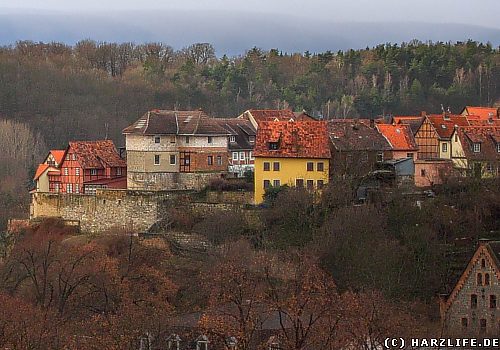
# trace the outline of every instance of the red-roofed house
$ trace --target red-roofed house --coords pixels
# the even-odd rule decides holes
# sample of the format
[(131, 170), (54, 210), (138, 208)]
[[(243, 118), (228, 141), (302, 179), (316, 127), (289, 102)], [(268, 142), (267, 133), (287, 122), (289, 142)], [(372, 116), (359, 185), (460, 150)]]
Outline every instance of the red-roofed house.
[(411, 158), (416, 161), (418, 147), (415, 141), (413, 134), (409, 125), (401, 124), (376, 124), (376, 127), (381, 134), (386, 138), (389, 143), (391, 147), (391, 159)]
[(461, 115), (469, 117), (470, 116), (477, 117), (483, 120), (494, 119), (498, 119), (500, 118), (499, 113), (499, 108), (489, 107), (467, 106), (462, 110)]
[(266, 190), (271, 187), (279, 187), (283, 185), (302, 187), (306, 187), (311, 190), (320, 189), (328, 182), (330, 153), (328, 131), (326, 122), (310, 121), (260, 121), (258, 129), (255, 150), (255, 203), (261, 203)]
[(126, 188), (126, 164), (124, 160), (120, 158), (116, 149), (112, 141), (108, 140), (100, 141), (73, 141), (69, 143), (68, 148), (64, 151), (51, 151), (44, 162), (45, 163), (39, 165), (35, 175), (36, 191), (41, 192), (72, 193), (93, 194), (97, 188)]

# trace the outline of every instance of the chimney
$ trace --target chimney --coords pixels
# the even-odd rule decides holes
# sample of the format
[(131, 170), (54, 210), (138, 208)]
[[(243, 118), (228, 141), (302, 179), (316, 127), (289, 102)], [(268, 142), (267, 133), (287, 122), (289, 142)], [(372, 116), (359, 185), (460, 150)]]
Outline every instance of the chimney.
[(370, 120), (369, 124), (370, 128), (374, 129), (375, 127), (375, 120), (372, 118), (370, 118)]

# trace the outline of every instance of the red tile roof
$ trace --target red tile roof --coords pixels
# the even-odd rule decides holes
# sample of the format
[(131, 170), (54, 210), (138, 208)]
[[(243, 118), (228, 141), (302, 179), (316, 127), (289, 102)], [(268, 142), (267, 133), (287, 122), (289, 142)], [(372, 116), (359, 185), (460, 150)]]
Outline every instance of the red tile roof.
[(34, 178), (34, 180), (37, 180), (50, 166), (47, 164), (40, 164), (37, 169)]
[(409, 125), (413, 135), (415, 135), (422, 124), (425, 118), (424, 116), (394, 116), (392, 120), (393, 123), (398, 124), (404, 124)]
[(455, 127), (464, 127), (470, 125), (466, 117), (461, 115), (446, 114), (446, 116), (442, 114), (434, 114), (426, 116), (435, 129), (441, 139), (449, 139), (453, 133)]
[(74, 152), (80, 165), (85, 169), (101, 169), (107, 167), (126, 167), (126, 163), (119, 155), (112, 141), (110, 140), (101, 140), (99, 141), (73, 141), (69, 142), (69, 147), (68, 152)]
[[(457, 132), (463, 148), (466, 157), (470, 160), (479, 160), (500, 161), (500, 152), (498, 152), (497, 145), (500, 140), (500, 127), (474, 126), (459, 128)], [(480, 152), (473, 152), (473, 143), (480, 143)]]
[(50, 150), (50, 152), (53, 156), (55, 160), (58, 165), (62, 162), (64, 158), (65, 150)]
[(410, 127), (409, 125), (401, 124), (397, 125), (391, 124), (377, 124), (376, 126), (379, 132), (387, 139), (391, 146), (393, 150), (400, 151), (412, 151), (417, 150), (417, 146)]
[[(255, 149), (254, 153), (256, 157), (279, 157), (302, 158), (330, 158), (329, 140), (327, 126), (326, 122), (310, 121), (298, 121), (294, 122), (286, 121), (276, 121), (272, 122), (264, 121), (259, 124)], [(276, 150), (270, 149), (270, 144), (275, 142), (279, 145)]]
[(476, 116), (482, 119), (487, 119), (491, 117), (496, 118), (500, 117), (499, 116), (499, 112), (497, 108), (487, 107), (470, 106), (466, 106), (464, 109), (467, 113), (467, 114), (472, 116)]
[(259, 124), (266, 121), (288, 121), (292, 120), (297, 121), (317, 121), (314, 118), (303, 112), (301, 113), (295, 113), (291, 110), (287, 109), (283, 110), (277, 110), (267, 109), (263, 110), (251, 109), (244, 112), (240, 117), (250, 114), (255, 120)]
[(500, 119), (496, 118), (488, 118), (484, 119), (479, 116), (468, 115), (467, 118), (471, 126), (500, 126)]

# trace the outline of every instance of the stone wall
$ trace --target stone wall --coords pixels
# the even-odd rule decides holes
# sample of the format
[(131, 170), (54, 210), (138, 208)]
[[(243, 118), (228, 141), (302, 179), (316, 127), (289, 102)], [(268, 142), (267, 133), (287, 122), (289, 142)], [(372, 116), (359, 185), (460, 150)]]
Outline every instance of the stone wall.
[(154, 173), (139, 172), (127, 171), (127, 189), (132, 190), (159, 191), (170, 190), (188, 190), (190, 189), (199, 190), (205, 187), (210, 181), (212, 179), (221, 177), (221, 173), (160, 173), (162, 172)]
[(34, 193), (32, 197), (31, 214), (32, 219), (47, 217), (59, 217), (65, 220), (79, 220), (80, 228), (83, 233), (97, 233), (116, 228), (124, 229), (141, 232), (146, 230), (154, 223), (159, 220), (161, 213), (165, 211), (165, 207), (174, 203), (178, 200), (182, 202), (189, 199), (189, 194), (185, 191), (173, 191), (151, 192), (123, 190), (97, 190), (96, 195), (70, 194)]
[(246, 204), (253, 204), (254, 194), (255, 193), (246, 191), (220, 191), (222, 192), (214, 191), (207, 191), (205, 202), (210, 203), (223, 203)]

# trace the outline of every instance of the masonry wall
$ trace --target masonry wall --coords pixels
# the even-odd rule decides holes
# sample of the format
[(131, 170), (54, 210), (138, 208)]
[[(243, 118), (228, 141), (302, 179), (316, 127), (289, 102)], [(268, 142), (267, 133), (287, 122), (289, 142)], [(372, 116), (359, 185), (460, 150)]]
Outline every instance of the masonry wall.
[(30, 218), (57, 217), (67, 220), (77, 220), (80, 224), (80, 228), (83, 233), (98, 233), (114, 228), (119, 228), (137, 231), (145, 231), (158, 220), (165, 207), (177, 200), (181, 201), (187, 196), (186, 192), (150, 192), (123, 190), (106, 190), (97, 190), (96, 195), (73, 194), (33, 193)]
[(127, 189), (132, 190), (159, 191), (170, 190), (198, 190), (202, 189), (209, 184), (210, 180), (216, 178), (220, 178), (222, 174), (218, 173), (150, 173), (127, 171)]

